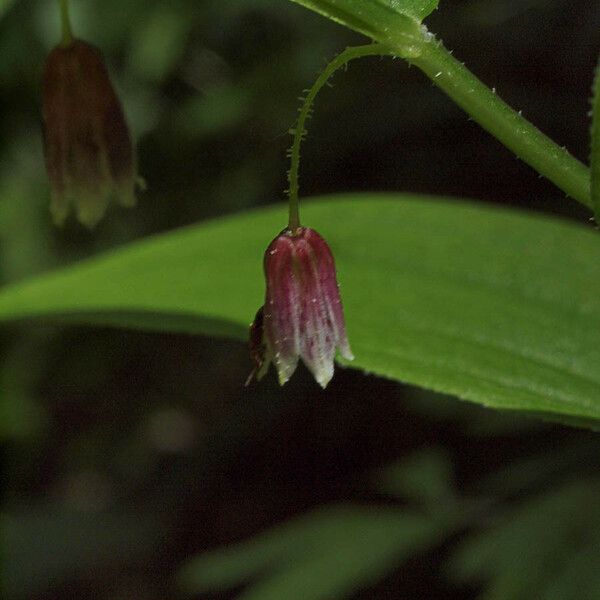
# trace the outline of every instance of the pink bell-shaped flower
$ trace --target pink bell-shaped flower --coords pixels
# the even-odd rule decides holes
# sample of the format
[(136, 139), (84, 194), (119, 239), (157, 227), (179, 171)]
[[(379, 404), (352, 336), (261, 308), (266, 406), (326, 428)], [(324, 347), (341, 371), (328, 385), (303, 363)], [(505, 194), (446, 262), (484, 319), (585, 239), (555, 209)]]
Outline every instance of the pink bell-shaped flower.
[(333, 376), (336, 350), (346, 359), (352, 360), (353, 356), (347, 339), (343, 311), (336, 276), (334, 260), (328, 245), (320, 235), (310, 228), (285, 229), (271, 243), (265, 252), (264, 265), (266, 280), (266, 297), (264, 306), (259, 310), (250, 332), (251, 354), (256, 364), (255, 375), (260, 381), (272, 361), (276, 367), (280, 384), (285, 384), (293, 374), (301, 357), (321, 387), (325, 388)]

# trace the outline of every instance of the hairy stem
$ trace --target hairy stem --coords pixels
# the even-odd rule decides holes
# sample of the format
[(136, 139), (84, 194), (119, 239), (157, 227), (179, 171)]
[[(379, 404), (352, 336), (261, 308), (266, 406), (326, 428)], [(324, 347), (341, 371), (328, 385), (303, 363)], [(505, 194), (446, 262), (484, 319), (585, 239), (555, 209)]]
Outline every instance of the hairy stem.
[(61, 38), (61, 46), (66, 47), (72, 44), (73, 40), (73, 35), (70, 18), (69, 7), (69, 0), (58, 0), (59, 7), (60, 11), (62, 37)]
[(321, 88), (325, 85), (334, 72), (354, 59), (366, 56), (381, 55), (390, 55), (390, 50), (382, 44), (370, 44), (365, 46), (349, 47), (337, 56), (328, 64), (307, 93), (299, 110), (299, 115), (294, 128), (289, 131), (293, 136), (293, 142), (289, 152), (291, 161), (288, 173), (288, 181), (289, 217), (288, 228), (295, 231), (300, 225), (298, 193), (299, 193), (299, 172), (300, 150), (301, 144), (307, 133), (305, 127), (307, 119), (310, 115), (313, 102)]
[(290, 151), (291, 165), (288, 174), (289, 226), (292, 230), (300, 225), (298, 202), (298, 175), (301, 143), (306, 134), (305, 125), (315, 97), (335, 71), (353, 59), (373, 55), (390, 55), (402, 57), (419, 68), (478, 123), (521, 159), (561, 189), (568, 195), (588, 208), (592, 208), (589, 168), (571, 155), (567, 150), (554, 142), (500, 98), (448, 52), (440, 42), (422, 26), (416, 36), (414, 29), (396, 36), (392, 33), (388, 34), (384, 43), (347, 48), (330, 62), (307, 93), (299, 112), (298, 120), (294, 129), (290, 130), (294, 137)]
[(590, 173), (588, 168), (574, 157), (563, 147), (559, 146), (523, 117), (519, 112), (515, 111), (486, 86), (444, 48), (443, 44), (423, 29), (423, 40), (418, 47), (420, 51), (408, 59), (410, 63), (418, 67), (439, 87), (444, 91), (480, 125), (539, 173), (551, 181), (568, 195), (588, 208), (592, 207), (590, 192)]

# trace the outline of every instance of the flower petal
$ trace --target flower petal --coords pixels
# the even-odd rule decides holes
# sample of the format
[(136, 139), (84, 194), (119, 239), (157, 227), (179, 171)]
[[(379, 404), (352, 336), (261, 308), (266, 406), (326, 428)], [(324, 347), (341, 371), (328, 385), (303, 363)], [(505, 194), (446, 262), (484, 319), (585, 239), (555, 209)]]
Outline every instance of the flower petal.
[(300, 228), (293, 231), (285, 230), (271, 242), (265, 254), (264, 265), (267, 287), (264, 311), (264, 340), (276, 366), (281, 385), (289, 380), (301, 358), (321, 386), (325, 388), (333, 376), (336, 347), (347, 360), (353, 358), (347, 339), (333, 256), (325, 240), (312, 229)]

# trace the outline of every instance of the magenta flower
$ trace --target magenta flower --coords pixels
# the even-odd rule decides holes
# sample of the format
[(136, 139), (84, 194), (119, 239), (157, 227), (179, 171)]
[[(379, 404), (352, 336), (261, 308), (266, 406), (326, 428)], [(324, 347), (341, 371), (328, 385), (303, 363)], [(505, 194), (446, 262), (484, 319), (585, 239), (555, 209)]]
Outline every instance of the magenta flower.
[(352, 360), (353, 356), (346, 335), (344, 318), (337, 281), (333, 256), (325, 240), (311, 228), (299, 227), (293, 230), (287, 228), (273, 240), (265, 252), (264, 265), (267, 286), (265, 304), (258, 312), (250, 331), (250, 342), (252, 357), (256, 363), (255, 376), (260, 381), (273, 361), (277, 370), (280, 384), (285, 385), (296, 369), (300, 357), (323, 389), (333, 377), (336, 349), (345, 359)]
[(115, 199), (123, 206), (130, 207), (135, 204), (135, 188), (137, 179), (135, 156), (131, 138), (119, 99), (115, 93), (101, 55), (97, 49), (81, 40), (73, 39), (69, 42), (55, 47), (48, 56), (43, 77), (43, 115), (45, 162), (51, 186), (51, 210), (55, 223), (61, 226), (73, 207), (80, 222), (89, 227), (94, 227), (102, 217), (111, 198)]

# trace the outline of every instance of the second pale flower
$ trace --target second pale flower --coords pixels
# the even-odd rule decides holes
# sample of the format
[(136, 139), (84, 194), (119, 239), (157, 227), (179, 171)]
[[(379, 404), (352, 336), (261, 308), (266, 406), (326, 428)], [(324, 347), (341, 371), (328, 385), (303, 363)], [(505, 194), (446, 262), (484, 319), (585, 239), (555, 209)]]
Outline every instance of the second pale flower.
[(90, 228), (95, 226), (102, 217), (112, 196), (123, 206), (129, 207), (135, 204), (136, 167), (133, 146), (120, 102), (113, 89), (108, 73), (98, 50), (85, 42), (75, 39), (71, 43), (54, 48), (47, 59), (43, 81), (43, 117), (46, 166), (51, 186), (51, 210), (55, 223), (62, 225), (73, 206), (79, 221)]

